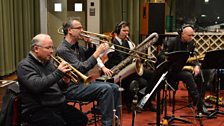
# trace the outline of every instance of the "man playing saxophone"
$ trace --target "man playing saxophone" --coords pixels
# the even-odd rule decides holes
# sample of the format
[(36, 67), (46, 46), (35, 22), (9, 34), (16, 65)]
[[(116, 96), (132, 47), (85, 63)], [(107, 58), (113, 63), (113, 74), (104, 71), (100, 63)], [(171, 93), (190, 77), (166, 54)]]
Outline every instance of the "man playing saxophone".
[[(186, 85), (188, 91), (194, 103), (197, 107), (198, 112), (204, 114), (209, 114), (206, 108), (198, 90), (197, 83), (196, 85), (195, 77), (200, 76), (200, 73), (201, 71), (199, 62), (196, 61), (195, 63), (192, 63), (193, 68), (193, 72), (188, 70), (182, 70), (177, 72), (173, 72), (169, 73), (169, 77), (168, 79), (173, 81), (175, 82), (182, 81), (187, 84)], [(189, 55), (193, 55), (195, 50), (195, 43), (193, 42), (194, 32), (193, 26), (192, 26), (188, 24), (182, 26), (180, 31), (178, 33), (180, 34), (176, 38), (168, 40), (164, 45), (164, 49), (159, 53), (158, 58), (157, 58), (159, 62), (162, 62), (164, 59), (165, 61), (165, 52), (183, 51), (187, 51), (191, 54)], [(148, 92), (152, 89), (148, 88), (147, 91)]]
[[(135, 44), (132, 42), (128, 36), (129, 32), (129, 23), (125, 21), (122, 21), (116, 25), (114, 31), (115, 37), (112, 42), (115, 45), (111, 47), (114, 50), (110, 49), (107, 53), (108, 59), (109, 60), (104, 63), (102, 63), (102, 60), (98, 58), (98, 65), (101, 69), (105, 75), (110, 76), (115, 73), (110, 69), (114, 67), (115, 67), (130, 55), (128, 53), (129, 51), (134, 49), (135, 48)], [(148, 79), (149, 81), (152, 74), (153, 73), (149, 70), (144, 70), (143, 77), (141, 77), (136, 73), (130, 75), (126, 78), (122, 79), (122, 83), (121, 86), (125, 89), (123, 93), (122, 94), (122, 98), (124, 105), (125, 103), (129, 111), (131, 111), (132, 97), (130, 97), (130, 95), (132, 91), (128, 90), (130, 89), (130, 83), (134, 80), (138, 80), (139, 84), (140, 84), (140, 88), (142, 88), (148, 84)], [(152, 111), (156, 111), (152, 104), (150, 102), (150, 110)], [(125, 52), (127, 53), (122, 53)]]
[[(99, 45), (97, 49), (93, 46), (90, 45), (88, 49), (84, 48), (83, 46), (79, 45), (79, 40), (83, 38), (80, 36), (83, 30), (82, 26), (80, 22), (79, 18), (71, 18), (63, 24), (64, 39), (58, 47), (56, 53), (56, 55), (60, 56), (62, 58), (82, 73), (85, 74), (90, 70), (97, 64), (97, 60), (96, 60), (99, 56), (101, 54), (105, 52), (108, 48), (107, 44), (103, 43)], [(98, 101), (99, 106), (102, 114), (102, 126), (110, 126), (112, 125), (113, 113), (113, 109), (114, 109), (118, 110), (116, 111), (118, 116), (120, 115), (119, 111), (120, 103), (120, 96), (118, 90), (119, 86), (115, 84), (111, 83), (95, 81), (88, 85), (85, 85), (81, 83), (77, 85), (70, 85), (67, 91), (66, 95), (67, 99), (85, 101), (94, 101), (94, 100)]]

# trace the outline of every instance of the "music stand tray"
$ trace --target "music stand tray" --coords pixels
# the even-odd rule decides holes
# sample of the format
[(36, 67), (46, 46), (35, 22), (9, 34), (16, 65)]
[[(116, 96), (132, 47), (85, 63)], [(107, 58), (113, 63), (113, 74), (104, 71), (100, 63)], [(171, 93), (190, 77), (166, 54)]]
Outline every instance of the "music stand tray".
[[(224, 67), (224, 50), (214, 50), (212, 51), (208, 51), (205, 56), (204, 60), (202, 62), (202, 67), (200, 68), (205, 69), (217, 69), (217, 72), (219, 68), (220, 69), (223, 69)], [(208, 118), (212, 118), (217, 114), (224, 114), (224, 112), (220, 111), (219, 110), (219, 103), (218, 105), (219, 99), (220, 83), (220, 78), (218, 77), (217, 76), (218, 82), (215, 83), (217, 83), (216, 100), (216, 107), (214, 111), (215, 112), (212, 112), (209, 116), (208, 114)], [(218, 71), (217, 73), (218, 75)]]

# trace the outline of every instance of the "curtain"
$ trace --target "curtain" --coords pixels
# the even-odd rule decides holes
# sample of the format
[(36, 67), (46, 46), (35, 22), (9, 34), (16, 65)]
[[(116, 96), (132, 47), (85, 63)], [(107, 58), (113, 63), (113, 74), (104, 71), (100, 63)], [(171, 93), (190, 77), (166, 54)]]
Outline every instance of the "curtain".
[(101, 24), (101, 31), (102, 33), (106, 32), (110, 32), (113, 31), (116, 25), (117, 24), (121, 21), (124, 20), (129, 22), (130, 24), (130, 36), (133, 41), (137, 44), (140, 42), (138, 42), (139, 38), (139, 21), (140, 21), (139, 17), (140, 13), (139, 11), (140, 1), (138, 0), (101, 0), (101, 20), (100, 18)]
[(18, 62), (26, 56), (30, 49), (30, 42), (33, 36), (38, 33), (40, 32), (40, 18), (39, 1), (37, 0), (0, 0), (0, 54), (0, 76), (2, 76), (7, 75), (16, 71), (16, 67), (18, 64)]

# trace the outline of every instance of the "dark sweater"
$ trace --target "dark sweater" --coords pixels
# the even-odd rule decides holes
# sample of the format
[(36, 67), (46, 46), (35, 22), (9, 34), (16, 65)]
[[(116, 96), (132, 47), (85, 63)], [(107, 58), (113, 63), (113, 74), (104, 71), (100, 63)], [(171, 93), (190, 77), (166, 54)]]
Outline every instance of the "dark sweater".
[(62, 72), (55, 68), (53, 64), (50, 62), (43, 64), (40, 62), (35, 58), (34, 58), (32, 54), (28, 54), (28, 56), (20, 62), (18, 66), (17, 71), (18, 80), (21, 92), (22, 109), (22, 113), (30, 112), (38, 110), (43, 107), (56, 107), (61, 104), (65, 102), (65, 98), (63, 94), (61, 89), (67, 86), (62, 81), (58, 81), (65, 75)]

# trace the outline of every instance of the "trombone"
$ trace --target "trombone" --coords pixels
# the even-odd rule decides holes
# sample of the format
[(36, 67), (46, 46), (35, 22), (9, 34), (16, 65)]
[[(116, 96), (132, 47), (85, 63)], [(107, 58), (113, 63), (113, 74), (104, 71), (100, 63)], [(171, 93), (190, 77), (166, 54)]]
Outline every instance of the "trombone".
[[(154, 64), (156, 58), (151, 56), (151, 55), (145, 53), (134, 49), (132, 50), (130, 49), (117, 44), (115, 44), (111, 42), (112, 38), (112, 34), (111, 36), (109, 35), (100, 34), (92, 32), (86, 31), (81, 31), (83, 32), (79, 35), (82, 36), (80, 37), (87, 38), (98, 41), (100, 43), (94, 42), (90, 42), (95, 45), (99, 45), (101, 43), (107, 43), (112, 46), (112, 45), (123, 49), (126, 50), (130, 51), (128, 52), (126, 52), (122, 50), (120, 50), (110, 47), (110, 49), (123, 53), (128, 54), (128, 55), (136, 57), (147, 61), (148, 60), (152, 60)], [(63, 35), (63, 30), (61, 26), (60, 29), (59, 27), (57, 33)], [(129, 37), (127, 35), (126, 38), (130, 41), (131, 41)], [(142, 56), (138, 56), (135, 54), (144, 55)], [(146, 58), (142, 57), (144, 56), (148, 57)], [(97, 37), (99, 38), (96, 38)]]
[[(91, 77), (88, 77), (83, 74), (71, 65), (69, 63), (68, 66), (71, 70), (71, 71), (66, 72), (66, 76), (68, 76), (71, 80), (73, 82), (76, 84), (80, 83), (79, 82), (78, 79), (81, 78), (86, 86), (87, 85), (88, 85), (92, 79)], [(58, 56), (54, 57), (55, 56), (51, 55), (52, 59), (58, 64), (55, 64), (55, 66), (59, 66), (57, 65), (59, 64), (63, 61), (65, 61), (65, 60)]]
[[(150, 57), (150, 55), (140, 51), (134, 49), (132, 50), (126, 47), (116, 44), (115, 44), (111, 42), (112, 36), (110, 36), (102, 34), (95, 33), (87, 31), (82, 31), (82, 33), (80, 34), (82, 37), (89, 38), (93, 40), (100, 41), (98, 42), (105, 43), (109, 43), (107, 44), (111, 45), (121, 48), (125, 50), (127, 50), (130, 52), (124, 52), (126, 51), (116, 49), (114, 48), (110, 48), (110, 49), (123, 53), (127, 54), (131, 56), (137, 57), (138, 58), (146, 60), (150, 60), (151, 59), (147, 59)], [(148, 58), (146, 58), (139, 56), (138, 56), (134, 54), (144, 55), (142, 56), (147, 56)], [(127, 39), (133, 43), (127, 35), (126, 37)], [(92, 43), (92, 44), (99, 45), (99, 43), (93, 42)], [(94, 38), (97, 37), (99, 38)], [(93, 37), (94, 36), (96, 37)], [(99, 39), (100, 38), (102, 39)]]

